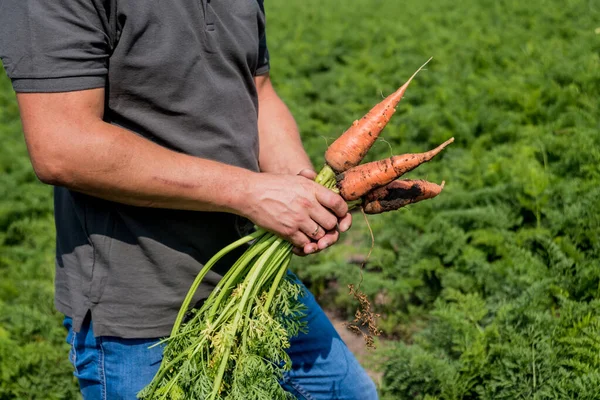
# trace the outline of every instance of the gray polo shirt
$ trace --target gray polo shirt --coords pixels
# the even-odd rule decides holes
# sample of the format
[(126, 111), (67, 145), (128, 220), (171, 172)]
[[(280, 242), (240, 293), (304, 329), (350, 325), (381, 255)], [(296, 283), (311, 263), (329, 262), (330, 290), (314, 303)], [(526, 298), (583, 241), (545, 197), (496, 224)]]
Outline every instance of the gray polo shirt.
[[(258, 171), (257, 95), (253, 77), (268, 72), (269, 67), (264, 28), (263, 0), (1, 0), (0, 5), (0, 56), (16, 92), (62, 92), (104, 87), (106, 91), (105, 121), (120, 126), (172, 150)], [(95, 334), (135, 338), (148, 338), (168, 335), (185, 294), (201, 266), (218, 250), (239, 237), (248, 223), (232, 215), (126, 206), (57, 187), (54, 192), (57, 239), (56, 264), (56, 308), (74, 319), (74, 329), (78, 331), (87, 313), (91, 312)], [(220, 263), (197, 292), (195, 302), (205, 299), (234, 259), (233, 255)]]

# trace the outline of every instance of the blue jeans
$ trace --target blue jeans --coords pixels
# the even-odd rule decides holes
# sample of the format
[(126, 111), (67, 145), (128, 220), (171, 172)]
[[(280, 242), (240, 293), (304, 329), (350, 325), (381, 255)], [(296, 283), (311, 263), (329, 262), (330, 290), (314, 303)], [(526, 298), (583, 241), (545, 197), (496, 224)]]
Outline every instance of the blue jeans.
[[(301, 400), (374, 400), (378, 398), (375, 385), (343, 342), (309, 290), (303, 300), (307, 308), (308, 333), (299, 335), (291, 340), (291, 346), (288, 352), (292, 360), (293, 369), (286, 374), (282, 382), (282, 386)], [(80, 332), (74, 333), (71, 328), (72, 320), (67, 316), (63, 322), (68, 331), (67, 341), (71, 345), (70, 360), (74, 366), (84, 400), (135, 400), (137, 393), (151, 381), (160, 366), (163, 348), (159, 346), (148, 348), (159, 339), (125, 339), (114, 337), (94, 337), (92, 330), (92, 322), (87, 318)]]

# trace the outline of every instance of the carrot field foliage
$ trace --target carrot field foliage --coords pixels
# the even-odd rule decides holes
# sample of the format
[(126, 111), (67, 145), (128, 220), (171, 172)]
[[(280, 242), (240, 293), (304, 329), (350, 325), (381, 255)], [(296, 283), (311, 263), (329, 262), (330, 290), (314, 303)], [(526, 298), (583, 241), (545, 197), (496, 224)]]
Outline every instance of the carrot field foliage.
[[(447, 183), (439, 197), (392, 213), (368, 217), (376, 241), (361, 286), (382, 316), (378, 324), (392, 344), (373, 354), (383, 375), (380, 387), (384, 399), (600, 399), (600, 2), (584, 0), (545, 1), (489, 0), (362, 0), (266, 0), (267, 28), (273, 82), (297, 119), (307, 150), (318, 169), (327, 145), (383, 97), (399, 87), (430, 55), (435, 58), (413, 81), (392, 120), (368, 156), (368, 161), (398, 153), (426, 151), (454, 135), (457, 141), (436, 158), (406, 176)], [(51, 189), (38, 182), (27, 158), (14, 96), (4, 73), (0, 73), (0, 380), (0, 399), (78, 399), (60, 317), (53, 307), (54, 234)], [(347, 284), (360, 282), (359, 266), (371, 247), (371, 239), (362, 215), (354, 214), (354, 228), (342, 238), (341, 243), (319, 255), (295, 260), (294, 268), (321, 300), (322, 305), (350, 318), (357, 305), (348, 294)]]
[[(379, 1), (355, 2), (340, 8), (335, 1), (271, 2), (268, 12), (272, 74), (278, 89), (296, 116), (312, 159), (319, 167), (326, 145), (384, 96), (396, 89), (431, 55), (435, 59), (413, 81), (392, 120), (369, 155), (371, 159), (402, 153), (426, 150), (454, 135), (457, 141), (433, 161), (407, 175), (446, 184), (446, 189), (435, 199), (392, 213), (369, 217), (375, 240), (374, 252), (366, 265), (362, 287), (383, 317), (378, 322), (385, 335), (398, 343), (381, 351), (382, 395), (391, 399), (600, 399), (600, 3), (585, 1)], [(359, 265), (369, 251), (371, 239), (361, 214), (354, 214), (355, 226), (339, 245), (318, 256), (297, 261), (294, 268), (320, 298), (323, 305), (351, 317), (358, 304), (348, 295), (347, 284), (360, 282)]]

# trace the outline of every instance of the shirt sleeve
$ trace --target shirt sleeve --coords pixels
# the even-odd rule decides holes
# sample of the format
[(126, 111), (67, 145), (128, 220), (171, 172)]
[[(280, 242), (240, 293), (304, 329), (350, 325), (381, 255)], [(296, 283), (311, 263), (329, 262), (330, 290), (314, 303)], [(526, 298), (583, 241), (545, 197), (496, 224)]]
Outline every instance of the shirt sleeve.
[(259, 34), (260, 34), (259, 41), (259, 46), (258, 63), (255, 75), (261, 75), (266, 73), (269, 71), (270, 67), (269, 51), (268, 51), (266, 35), (265, 24), (265, 14), (263, 0), (258, 0), (262, 15), (263, 19), (262, 29), (260, 29)]
[(106, 82), (110, 43), (107, 28), (108, 24), (102, 0), (0, 0), (0, 58), (16, 92), (62, 92), (104, 87)]

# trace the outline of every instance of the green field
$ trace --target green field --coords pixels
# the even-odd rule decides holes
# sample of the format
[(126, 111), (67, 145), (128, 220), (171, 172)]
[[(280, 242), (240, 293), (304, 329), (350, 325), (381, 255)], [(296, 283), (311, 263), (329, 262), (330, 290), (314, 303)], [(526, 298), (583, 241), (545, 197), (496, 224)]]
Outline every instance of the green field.
[[(268, 38), (274, 84), (298, 120), (307, 150), (318, 168), (327, 144), (379, 100), (404, 82), (428, 57), (435, 57), (410, 86), (393, 119), (368, 157), (374, 159), (397, 153), (424, 151), (454, 135), (456, 142), (432, 162), (407, 175), (447, 184), (439, 198), (392, 213), (368, 218), (376, 240), (373, 253), (365, 266), (363, 287), (381, 316), (379, 325), (388, 341), (372, 354), (371, 366), (383, 372), (380, 390), (385, 399), (600, 399), (600, 3), (587, 0), (532, 0), (394, 1), (266, 0)], [(53, 309), (53, 227), (51, 189), (38, 182), (27, 159), (14, 94), (3, 72), (0, 81), (0, 399), (78, 399), (76, 383), (72, 377), (60, 316)], [(293, 268), (310, 286), (325, 307), (351, 319), (356, 306), (345, 285), (360, 281), (360, 261), (371, 248), (371, 237), (362, 216), (356, 213), (354, 227), (337, 246), (319, 255), (296, 260)]]

